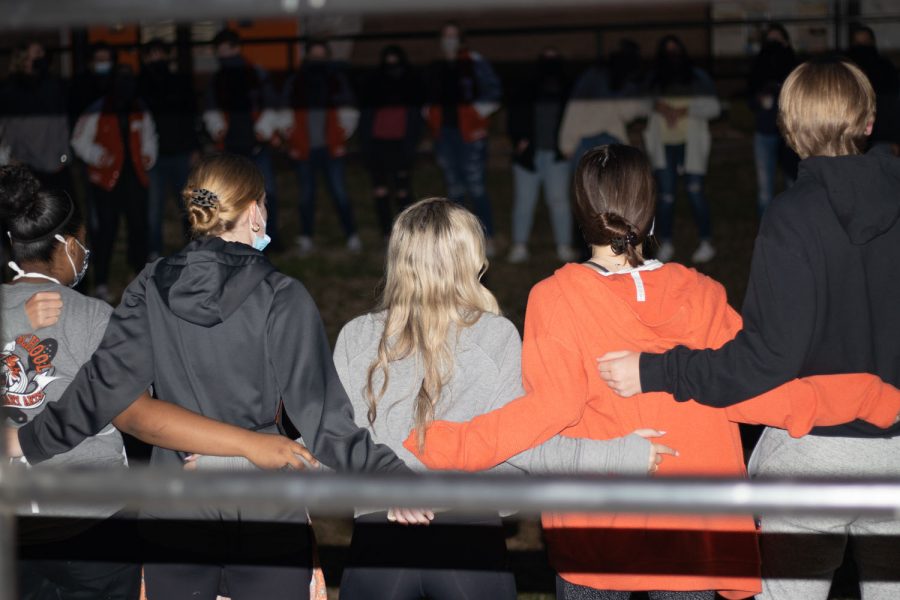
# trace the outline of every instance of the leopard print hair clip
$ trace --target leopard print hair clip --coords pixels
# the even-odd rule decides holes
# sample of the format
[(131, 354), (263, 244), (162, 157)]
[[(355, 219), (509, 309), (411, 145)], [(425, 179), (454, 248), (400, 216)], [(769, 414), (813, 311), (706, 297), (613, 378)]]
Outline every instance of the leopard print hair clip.
[(219, 197), (213, 192), (204, 188), (192, 190), (190, 198), (191, 203), (204, 208), (211, 208), (219, 203)]

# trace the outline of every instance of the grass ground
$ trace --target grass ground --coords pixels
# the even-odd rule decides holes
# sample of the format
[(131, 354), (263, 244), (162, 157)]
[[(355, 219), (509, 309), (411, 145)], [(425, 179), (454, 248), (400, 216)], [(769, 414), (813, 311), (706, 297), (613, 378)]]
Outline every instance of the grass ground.
[[(340, 328), (350, 319), (373, 308), (383, 268), (383, 247), (370, 198), (370, 183), (360, 163), (351, 156), (347, 166), (349, 192), (353, 200), (365, 251), (357, 256), (346, 252), (338, 221), (324, 190), (320, 190), (316, 241), (319, 251), (303, 259), (290, 252), (271, 257), (279, 269), (303, 282), (320, 308), (330, 339), (334, 341)], [(700, 269), (726, 286), (730, 302), (739, 309), (745, 290), (757, 222), (750, 115), (735, 103), (735, 110), (713, 125), (714, 142), (706, 188), (711, 206), (717, 258)], [(546, 207), (539, 206), (530, 247), (532, 259), (525, 265), (509, 265), (503, 258), (508, 248), (512, 199), (512, 181), (506, 140), (492, 139), (488, 181), (497, 231), (498, 256), (493, 261), (484, 282), (497, 296), (503, 311), (521, 330), (529, 288), (558, 268)], [(544, 556), (539, 523), (531, 519), (510, 524), (508, 544), (522, 599), (547, 600), (553, 598), (553, 575)], [(337, 585), (352, 530), (350, 519), (316, 519), (316, 528), (327, 580)], [(278, 184), (281, 227), (274, 235), (290, 249), (299, 230), (299, 217), (296, 206), (297, 184), (292, 171), (285, 165), (279, 171)], [(676, 261), (687, 263), (697, 241), (686, 198), (680, 197), (676, 222)], [(441, 172), (430, 158), (422, 158), (415, 169), (414, 190), (417, 198), (443, 195)], [(166, 238), (169, 251), (181, 244), (174, 207), (170, 207)], [(858, 597), (852, 575), (842, 577), (834, 598)], [(113, 269), (120, 276), (113, 286), (118, 292), (128, 281), (122, 250)]]

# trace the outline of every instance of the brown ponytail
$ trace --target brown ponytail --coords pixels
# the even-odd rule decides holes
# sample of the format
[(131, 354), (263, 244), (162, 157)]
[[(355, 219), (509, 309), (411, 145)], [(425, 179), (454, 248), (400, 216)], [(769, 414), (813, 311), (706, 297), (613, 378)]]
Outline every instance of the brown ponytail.
[(655, 210), (655, 193), (651, 167), (643, 154), (633, 147), (617, 144), (610, 144), (595, 148), (586, 153), (579, 163), (574, 179), (575, 197), (575, 217), (586, 243), (593, 246), (610, 246), (615, 255), (625, 255), (628, 264), (634, 268), (644, 263), (638, 250), (646, 239)]

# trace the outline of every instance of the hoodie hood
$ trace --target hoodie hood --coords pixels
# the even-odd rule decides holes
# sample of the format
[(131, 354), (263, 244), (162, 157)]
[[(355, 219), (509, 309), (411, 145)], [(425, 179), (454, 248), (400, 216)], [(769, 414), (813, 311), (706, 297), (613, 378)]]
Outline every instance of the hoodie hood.
[(605, 276), (584, 265), (570, 264), (558, 270), (555, 274), (562, 297), (586, 328), (611, 340), (618, 338), (611, 349), (622, 347), (639, 348), (643, 351), (661, 352), (675, 345), (702, 340), (710, 325), (704, 322), (704, 311), (719, 298), (725, 298), (720, 285), (693, 270), (674, 263), (664, 265), (649, 260), (646, 266)]
[(205, 327), (211, 327), (222, 323), (242, 305), (246, 299), (275, 268), (262, 253), (245, 244), (224, 241), (216, 236), (193, 241), (178, 253), (160, 261), (154, 270), (152, 279), (163, 301), (172, 313), (183, 320)]
[(867, 243), (892, 228), (900, 215), (900, 160), (885, 150), (877, 148), (864, 155), (833, 157), (810, 157), (800, 164), (800, 174), (807, 173), (825, 188), (830, 205), (853, 244), (859, 245)]

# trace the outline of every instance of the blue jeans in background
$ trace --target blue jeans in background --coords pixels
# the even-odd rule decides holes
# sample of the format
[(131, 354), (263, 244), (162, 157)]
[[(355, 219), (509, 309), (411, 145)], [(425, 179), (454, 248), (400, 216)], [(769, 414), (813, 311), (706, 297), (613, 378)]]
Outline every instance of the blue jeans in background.
[(596, 135), (582, 138), (571, 158), (571, 169), (573, 174), (576, 171), (578, 164), (583, 156), (590, 150), (598, 146), (613, 144), (620, 144), (624, 142), (609, 134), (604, 132)]
[(493, 237), (494, 230), (491, 205), (486, 186), (487, 139), (482, 139), (471, 142), (465, 142), (459, 129), (443, 127), (435, 144), (436, 159), (443, 172), (448, 198), (463, 205), (467, 191), (472, 203), (473, 211), (480, 219), (488, 238)]
[(296, 162), (296, 170), (301, 191), (300, 197), (301, 235), (308, 237), (313, 237), (315, 229), (316, 199), (316, 176), (320, 171), (324, 174), (327, 188), (337, 210), (344, 232), (348, 238), (356, 233), (356, 227), (353, 211), (346, 188), (345, 173), (343, 158), (331, 158), (326, 147), (311, 149), (308, 160)]
[(531, 171), (519, 165), (513, 165), (514, 192), (514, 202), (512, 216), (512, 240), (514, 244), (526, 244), (530, 235), (541, 185), (543, 185), (544, 197), (547, 202), (556, 245), (570, 246), (572, 241), (572, 215), (569, 199), (570, 166), (568, 161), (557, 159), (555, 150), (536, 150), (534, 160), (535, 171)]
[(163, 226), (167, 193), (171, 192), (178, 208), (185, 241), (190, 237), (190, 229), (186, 209), (182, 194), (186, 186), (190, 168), (190, 154), (177, 154), (175, 155), (160, 155), (155, 164), (148, 172), (149, 181), (148, 200), (148, 252), (151, 257), (157, 257), (163, 254)]
[(698, 234), (701, 240), (711, 240), (711, 222), (709, 205), (704, 193), (704, 175), (683, 173), (685, 157), (685, 145), (665, 145), (666, 167), (655, 171), (658, 188), (658, 196), (656, 220), (656, 235), (663, 241), (672, 241), (674, 210), (678, 176), (683, 174), (687, 193), (698, 230)]

